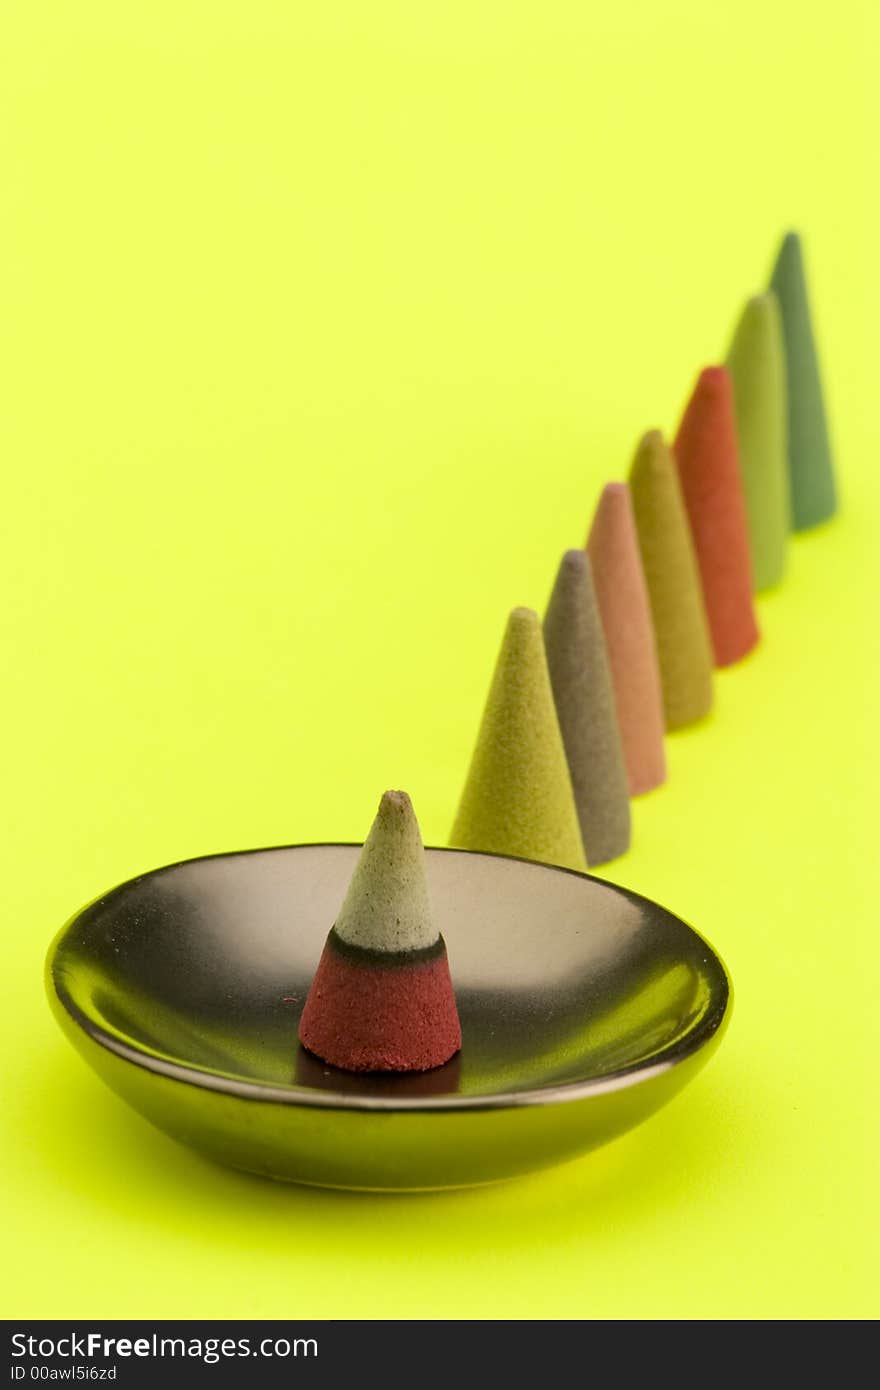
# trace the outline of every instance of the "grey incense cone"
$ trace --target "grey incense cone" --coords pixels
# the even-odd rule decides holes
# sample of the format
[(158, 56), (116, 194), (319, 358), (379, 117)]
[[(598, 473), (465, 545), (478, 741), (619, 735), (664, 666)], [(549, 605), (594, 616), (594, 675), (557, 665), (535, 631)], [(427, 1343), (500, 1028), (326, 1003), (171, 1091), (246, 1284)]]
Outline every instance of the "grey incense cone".
[(624, 853), (630, 845), (630, 814), (628, 784), (603, 630), (588, 557), (584, 550), (570, 550), (563, 556), (544, 621), (544, 638), (552, 689), (570, 772), (588, 866), (600, 865)]

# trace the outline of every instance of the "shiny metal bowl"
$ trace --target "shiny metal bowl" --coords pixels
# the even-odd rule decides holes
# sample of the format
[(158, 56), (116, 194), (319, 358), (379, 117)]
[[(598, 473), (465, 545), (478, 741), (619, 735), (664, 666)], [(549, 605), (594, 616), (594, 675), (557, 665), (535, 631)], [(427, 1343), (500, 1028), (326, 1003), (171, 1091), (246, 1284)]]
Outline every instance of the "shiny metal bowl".
[(197, 859), (147, 873), (109, 892), (77, 914), (54, 940), (47, 962), (47, 989), (56, 1018), (80, 1054), (115, 1091), (155, 1125), (218, 1161), (281, 1180), (336, 1187), (397, 1190), (439, 1188), (495, 1181), (569, 1159), (637, 1124), (678, 1092), (711, 1055), (729, 1014), (730, 988), (724, 966), (705, 940), (679, 918), (647, 899), (586, 875), (515, 859), (446, 849), (427, 850), (429, 883), (439, 926), (446, 940), (463, 1029), (462, 1053), (435, 1072), (399, 1076), (349, 1074), (324, 1066), (297, 1044), (297, 1022), (324, 940), (344, 896), (360, 846), (330, 844), (294, 846)]

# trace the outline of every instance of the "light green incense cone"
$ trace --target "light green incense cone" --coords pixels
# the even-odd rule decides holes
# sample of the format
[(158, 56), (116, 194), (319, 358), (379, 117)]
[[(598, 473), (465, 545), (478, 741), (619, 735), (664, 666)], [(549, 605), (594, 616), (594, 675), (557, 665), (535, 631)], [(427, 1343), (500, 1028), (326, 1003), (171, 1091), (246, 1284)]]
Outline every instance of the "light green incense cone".
[(425, 868), (425, 856), (419, 828), (410, 799), (404, 791), (391, 790), (384, 794), (368, 837), (365, 842), (334, 926), (335, 934), (348, 944), (372, 951), (387, 952), (417, 951), (432, 946), (438, 938), (429, 900)]
[(769, 292), (748, 300), (733, 338), (726, 362), (733, 385), (741, 473), (746, 505), (754, 589), (759, 592), (778, 583), (784, 573), (787, 535), (791, 528), (787, 452), (787, 417), (784, 351), (780, 311), (775, 295)]
[(519, 607), (511, 613), (501, 647), (461, 802), (452, 832), (451, 845), (460, 848), (511, 855), (581, 870), (587, 869), (572, 785), (552, 693), (540, 620), (534, 611)]
[(705, 716), (711, 708), (713, 696), (713, 653), (696, 557), (675, 462), (659, 431), (650, 431), (640, 442), (631, 468), (629, 480), (641, 554), (654, 625), (667, 730), (673, 730), (688, 725)]
[(783, 240), (769, 285), (777, 296), (781, 314), (787, 375), (788, 429), (788, 455), (792, 518), (794, 530), (806, 529), (828, 519), (837, 509), (837, 500), (819, 365), (813, 332), (800, 238), (792, 231)]
[(563, 556), (544, 622), (544, 638), (550, 678), (570, 773), (588, 865), (600, 865), (626, 852), (630, 842), (630, 813), (628, 785), (605, 642), (588, 557), (584, 550), (570, 550)]

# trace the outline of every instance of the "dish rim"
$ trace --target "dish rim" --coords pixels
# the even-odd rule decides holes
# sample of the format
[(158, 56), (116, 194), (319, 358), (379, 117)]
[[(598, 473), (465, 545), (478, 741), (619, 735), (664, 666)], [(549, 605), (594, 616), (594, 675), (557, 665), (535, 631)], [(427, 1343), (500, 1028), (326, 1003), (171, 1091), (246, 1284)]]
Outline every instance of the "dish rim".
[(371, 1096), (367, 1094), (319, 1091), (304, 1087), (275, 1085), (193, 1066), (155, 1055), (108, 1032), (73, 1000), (55, 970), (58, 955), (68, 933), (87, 912), (134, 885), (191, 864), (299, 849), (362, 849), (362, 841), (316, 841), (219, 852), (185, 858), (133, 876), (87, 902), (68, 919), (52, 939), (45, 960), (45, 985), (52, 1005), (60, 1010), (92, 1041), (121, 1060), (167, 1080), (246, 1101), (308, 1109), (365, 1112), (450, 1112), (519, 1109), (585, 1100), (641, 1085), (685, 1063), (714, 1041), (718, 1043), (729, 1022), (733, 1000), (732, 978), (722, 958), (706, 938), (676, 913), (644, 895), (590, 873), (515, 856), (443, 846), (425, 846), (426, 853), (464, 854), (525, 864), (593, 882), (636, 903), (645, 903), (675, 921), (703, 945), (712, 980), (709, 1005), (695, 1025), (684, 1035), (660, 1050), (658, 1057), (594, 1078), (552, 1083), (520, 1091), (503, 1090), (476, 1095), (454, 1094), (418, 1097)]

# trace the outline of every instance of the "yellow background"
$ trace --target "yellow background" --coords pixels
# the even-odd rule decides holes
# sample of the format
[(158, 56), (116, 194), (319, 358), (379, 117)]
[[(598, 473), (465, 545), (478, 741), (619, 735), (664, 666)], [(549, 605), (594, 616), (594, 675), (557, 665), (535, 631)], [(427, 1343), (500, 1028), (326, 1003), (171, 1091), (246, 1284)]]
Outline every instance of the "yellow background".
[[(873, 1315), (867, 1100), (876, 1069), (876, 800), (878, 433), (876, 402), (877, 222), (871, 4), (561, 3), (233, 0), (6, 0), (0, 22), (0, 400), (3, 759), (3, 1114), (9, 1316), (855, 1317)], [(59, 1036), (43, 998), (40, 967), (49, 938), (79, 904), (123, 878), (178, 857), (250, 845), (363, 836), (385, 786), (410, 790), (428, 843), (447, 837), (508, 608), (544, 604), (561, 549), (581, 543), (602, 481), (623, 474), (640, 431), (674, 425), (697, 368), (723, 351), (742, 297), (763, 284), (777, 238), (792, 223), (804, 232), (846, 510), (834, 525), (793, 543), (787, 583), (759, 604), (765, 642), (752, 660), (720, 677), (713, 720), (669, 741), (669, 785), (635, 804), (635, 847), (608, 875), (671, 906), (705, 932), (729, 962), (738, 995), (733, 1025), (716, 1059), (687, 1093), (643, 1128), (573, 1165), (494, 1189), (434, 1197), (366, 1197), (284, 1188), (215, 1168), (153, 1131), (101, 1086)]]

